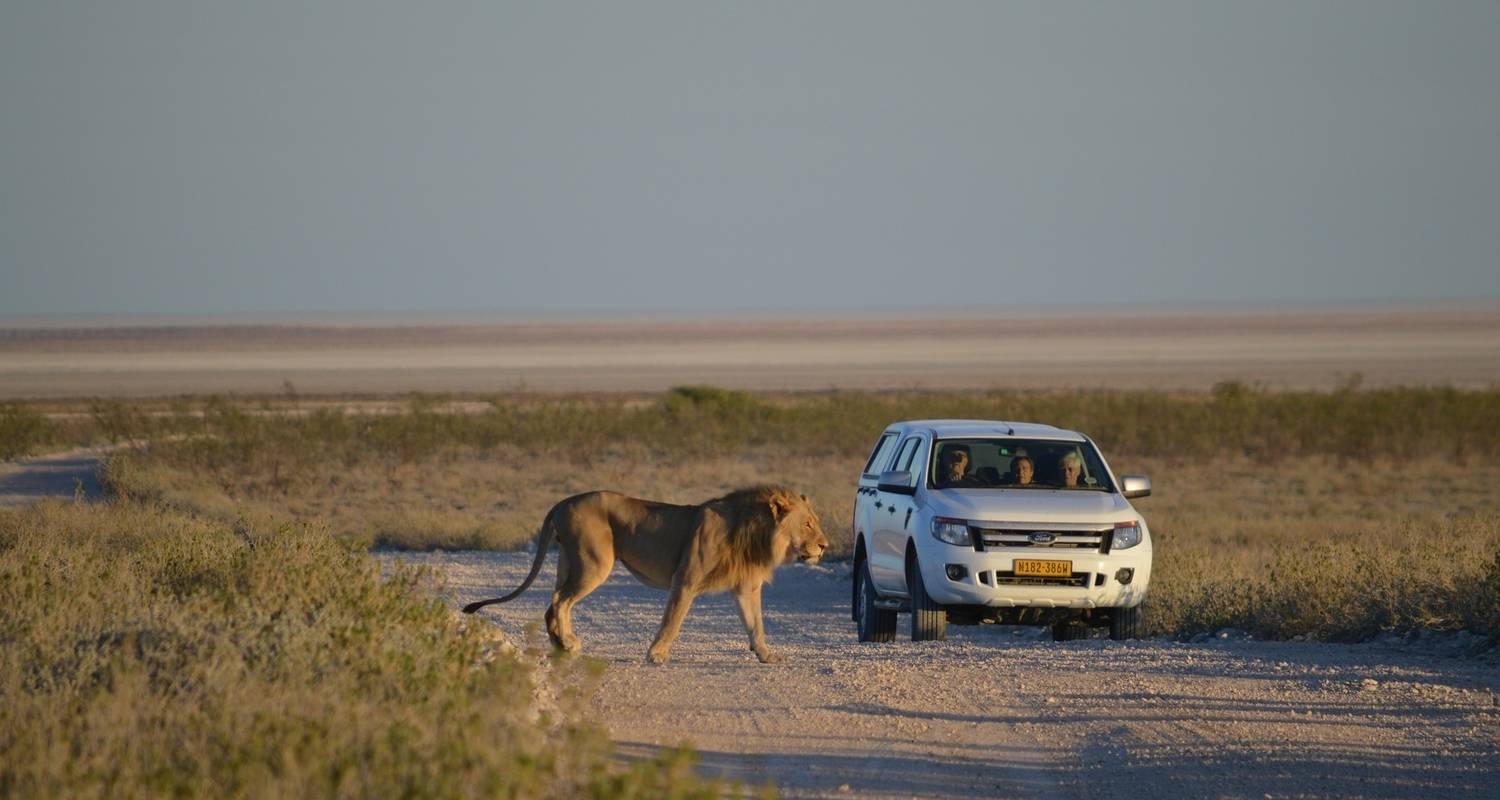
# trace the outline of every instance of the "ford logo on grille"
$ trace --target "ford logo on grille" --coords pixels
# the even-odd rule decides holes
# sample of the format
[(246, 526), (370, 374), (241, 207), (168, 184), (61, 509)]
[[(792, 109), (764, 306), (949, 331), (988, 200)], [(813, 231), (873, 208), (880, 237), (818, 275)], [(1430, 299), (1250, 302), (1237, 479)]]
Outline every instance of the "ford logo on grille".
[(1051, 532), (1042, 531), (1038, 531), (1030, 534), (1028, 538), (1033, 544), (1048, 544), (1053, 542), (1057, 539), (1057, 535)]

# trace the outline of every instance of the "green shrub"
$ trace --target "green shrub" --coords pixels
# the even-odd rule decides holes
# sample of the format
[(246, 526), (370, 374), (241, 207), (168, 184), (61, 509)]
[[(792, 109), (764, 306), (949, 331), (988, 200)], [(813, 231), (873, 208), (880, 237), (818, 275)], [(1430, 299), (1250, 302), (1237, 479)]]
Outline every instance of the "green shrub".
[(127, 401), (118, 399), (98, 399), (91, 404), (90, 410), (97, 432), (103, 439), (112, 444), (128, 442), (146, 438), (153, 432), (150, 419), (135, 405)]
[(45, 416), (27, 405), (16, 403), (0, 404), (0, 460), (8, 460), (34, 454), (53, 443), (58, 438), (56, 429)]

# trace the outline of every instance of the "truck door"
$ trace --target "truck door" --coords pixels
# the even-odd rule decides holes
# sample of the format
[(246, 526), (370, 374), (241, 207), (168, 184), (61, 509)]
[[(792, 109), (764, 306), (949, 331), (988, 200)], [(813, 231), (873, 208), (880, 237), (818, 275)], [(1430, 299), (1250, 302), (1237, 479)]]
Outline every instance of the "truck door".
[[(872, 579), (881, 593), (906, 596), (905, 573), (905, 554), (911, 518), (915, 509), (915, 499), (913, 495), (887, 491), (877, 489), (870, 516), (871, 538), (870, 566)], [(926, 462), (927, 441), (925, 436), (918, 434), (905, 438), (888, 469), (910, 472), (910, 485), (914, 488), (921, 479)]]
[(895, 431), (888, 431), (882, 434), (865, 465), (860, 477), (854, 507), (852, 525), (852, 533), (857, 544), (863, 534), (868, 552), (872, 530), (870, 526), (873, 504), (876, 500), (878, 479), (880, 474), (892, 460), (899, 441), (899, 433)]

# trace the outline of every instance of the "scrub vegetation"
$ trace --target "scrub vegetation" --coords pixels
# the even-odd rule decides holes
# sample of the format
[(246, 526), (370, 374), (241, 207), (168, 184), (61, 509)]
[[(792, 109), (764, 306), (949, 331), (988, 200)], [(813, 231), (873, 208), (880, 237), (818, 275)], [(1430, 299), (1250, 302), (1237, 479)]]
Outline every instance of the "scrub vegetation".
[(229, 524), (158, 506), (124, 501), (75, 505), (48, 501), (24, 510), (0, 512), (0, 733), (0, 797), (100, 796), (711, 797), (718, 793), (691, 775), (689, 754), (674, 753), (626, 768), (612, 763), (607, 738), (581, 715), (596, 663), (571, 659), (554, 661), (499, 645), (487, 623), (461, 619), (432, 596), (430, 577), (412, 570), (381, 577), (369, 556), (309, 524)]
[(1117, 472), (1150, 473), (1157, 494), (1137, 502), (1151, 523), (1157, 553), (1148, 616), (1153, 632), (1183, 636), (1235, 626), (1263, 637), (1359, 640), (1387, 631), (1464, 629), (1500, 638), (1500, 427), (1500, 391), (1391, 389), (1279, 394), (1230, 384), (1210, 393), (1108, 392), (760, 395), (694, 386), (655, 396), (517, 396), (485, 402), (417, 395), (379, 413), (355, 413), (294, 398), (253, 401), (208, 398), (161, 404), (100, 401), (85, 409), (11, 404), (0, 409), (0, 445), (8, 456), (69, 445), (117, 443), (104, 468), (110, 502), (78, 505), (48, 502), (0, 517), (0, 796), (310, 795), (709, 796), (722, 789), (696, 780), (683, 752), (627, 767), (611, 759), (608, 741), (583, 718), (594, 664), (501, 647), (483, 620), (463, 620), (434, 599), (433, 576), (408, 571), (381, 577), (367, 548), (526, 548), (545, 509), (568, 494), (603, 487), (676, 502), (697, 502), (739, 486), (773, 480), (795, 486), (815, 500), (836, 554), (848, 555), (854, 479), (879, 431), (894, 418), (931, 417), (1029, 418), (1093, 434)]
[(0, 460), (19, 458), (39, 452), (53, 445), (60, 437), (60, 433), (47, 417), (35, 408), (19, 403), (0, 404)]
[(1150, 619), (1156, 632), (1184, 635), (1228, 626), (1276, 637), (1363, 638), (1382, 631), (1431, 627), (1496, 632), (1500, 498), (1500, 389), (1363, 388), (1352, 378), (1334, 392), (1280, 392), (1229, 382), (1209, 392), (1078, 391), (913, 393), (907, 392), (748, 393), (707, 386), (680, 387), (661, 395), (514, 395), (484, 399), (413, 395), (376, 413), (352, 413), (335, 402), (287, 396), (257, 400), (195, 399), (160, 404), (102, 401), (62, 418), (51, 440), (151, 442), (118, 450), (108, 463), (108, 483), (118, 495), (225, 522), (288, 518), (325, 525), (336, 537), (368, 548), (526, 548), (546, 508), (569, 494), (601, 487), (668, 501), (694, 503), (746, 484), (776, 480), (797, 487), (817, 502), (836, 553), (848, 555), (854, 479), (879, 431), (892, 419), (927, 417), (1025, 419), (1081, 430), (1095, 437), (1116, 471), (1151, 474), (1157, 495), (1139, 502), (1158, 542)]
[(1239, 383), (1222, 383), (1209, 392), (1110, 391), (880, 392), (839, 391), (795, 394), (750, 393), (707, 386), (679, 387), (663, 395), (511, 395), (483, 398), (413, 394), (403, 402), (378, 406), (381, 413), (349, 413), (361, 402), (300, 398), (291, 387), (284, 396), (236, 401), (220, 397), (159, 403), (106, 400), (83, 405), (0, 406), (0, 452), (27, 452), (42, 446), (148, 440), (172, 443), (171, 461), (210, 468), (247, 465), (293, 479), (301, 468), (360, 462), (405, 463), (505, 446), (560, 455), (582, 462), (620, 447), (638, 447), (658, 457), (738, 454), (762, 446), (792, 455), (865, 454), (878, 431), (895, 418), (971, 418), (1040, 421), (1088, 432), (1110, 454), (1200, 459), (1242, 455), (1265, 463), (1302, 455), (1362, 459), (1380, 456), (1494, 460), (1500, 453), (1500, 390), (1410, 387), (1361, 389), (1356, 375), (1334, 391), (1271, 391)]
[(1390, 631), (1457, 630), (1500, 635), (1500, 493), (1494, 492), (1500, 465), (1488, 459), (1456, 460), (1414, 457), (1359, 460), (1319, 457), (1283, 460), (1272, 466), (1242, 458), (1180, 464), (1153, 459), (1127, 460), (1128, 469), (1153, 474), (1156, 496), (1136, 502), (1151, 526), (1156, 545), (1148, 619), (1154, 631), (1182, 635), (1234, 627), (1262, 637), (1357, 641)]

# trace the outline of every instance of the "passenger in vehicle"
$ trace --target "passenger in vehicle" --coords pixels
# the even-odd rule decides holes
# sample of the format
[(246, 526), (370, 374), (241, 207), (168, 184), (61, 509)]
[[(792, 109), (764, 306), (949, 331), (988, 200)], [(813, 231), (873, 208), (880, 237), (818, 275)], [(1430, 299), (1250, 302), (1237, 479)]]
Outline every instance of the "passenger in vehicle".
[(1083, 469), (1081, 456), (1074, 450), (1065, 454), (1060, 460), (1058, 466), (1059, 479), (1062, 486), (1066, 488), (1074, 488), (1079, 486)]
[(939, 488), (954, 487), (968, 487), (977, 485), (977, 481), (966, 472), (970, 462), (970, 454), (968, 448), (963, 445), (950, 445), (942, 450), (939, 455), (939, 464), (937, 484)]
[(1007, 476), (1007, 483), (1024, 486), (1032, 484), (1035, 472), (1034, 463), (1029, 457), (1024, 455), (1015, 457), (1011, 463), (1011, 471)]

